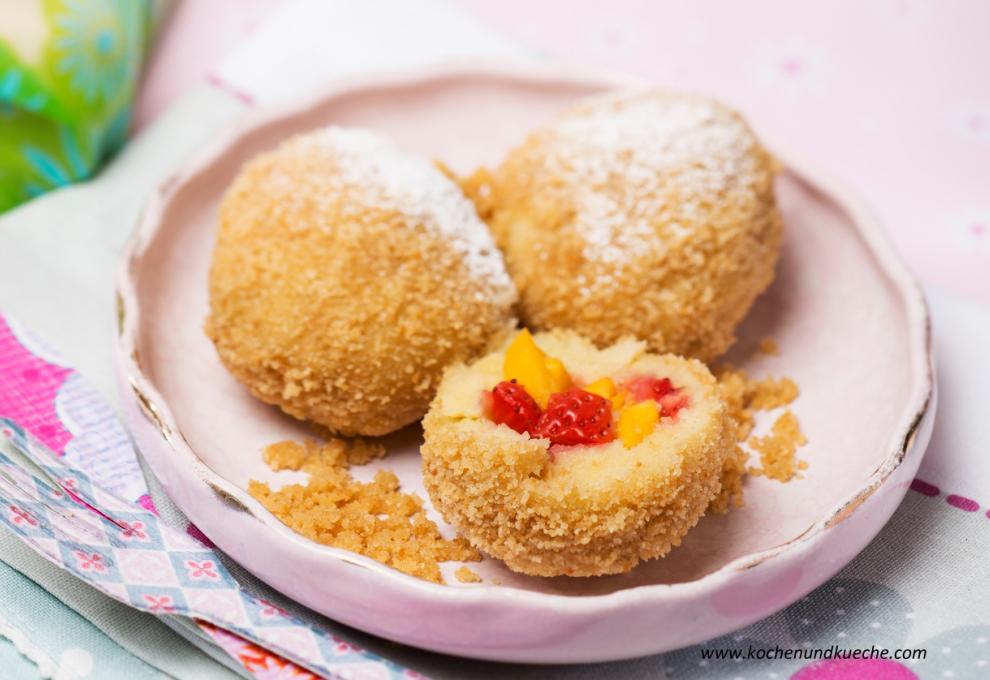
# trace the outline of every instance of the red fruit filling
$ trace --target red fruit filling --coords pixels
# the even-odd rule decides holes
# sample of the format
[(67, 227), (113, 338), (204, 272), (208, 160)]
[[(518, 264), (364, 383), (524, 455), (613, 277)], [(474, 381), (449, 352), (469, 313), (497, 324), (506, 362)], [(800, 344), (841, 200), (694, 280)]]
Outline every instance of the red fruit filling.
[(690, 399), (681, 389), (675, 388), (669, 378), (658, 378), (647, 376), (639, 376), (631, 379), (625, 384), (625, 388), (629, 393), (634, 401), (638, 402), (653, 399), (661, 406), (661, 417), (675, 417), (680, 410), (688, 405)]
[(539, 406), (520, 384), (513, 380), (500, 382), (491, 392), (486, 394), (485, 403), (489, 416), (495, 423), (504, 424), (517, 432), (535, 434), (541, 414)]
[(612, 426), (612, 412), (610, 400), (575, 387), (565, 392), (551, 395), (546, 410), (540, 417), (538, 427), (539, 436), (550, 440), (552, 444), (569, 446), (607, 443), (615, 438)]
[(688, 395), (679, 389), (673, 392), (663, 396), (658, 401), (661, 407), (661, 415), (664, 417), (675, 417), (681, 409), (688, 406), (689, 400)]
[(652, 399), (659, 402), (663, 397), (676, 390), (669, 378), (658, 378), (646, 376), (639, 376), (629, 380), (625, 386), (627, 390), (636, 402)]

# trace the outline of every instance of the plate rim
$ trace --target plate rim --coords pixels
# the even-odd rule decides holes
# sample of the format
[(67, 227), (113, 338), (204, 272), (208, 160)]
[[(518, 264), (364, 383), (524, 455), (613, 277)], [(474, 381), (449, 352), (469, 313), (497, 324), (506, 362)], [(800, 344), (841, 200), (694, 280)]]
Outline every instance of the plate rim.
[(461, 605), (503, 603), (508, 599), (515, 604), (539, 607), (549, 606), (572, 613), (599, 613), (647, 598), (677, 599), (698, 597), (718, 589), (734, 574), (812, 551), (832, 529), (845, 521), (888, 480), (914, 446), (921, 423), (934, 415), (935, 368), (932, 353), (930, 316), (923, 293), (866, 203), (855, 193), (794, 154), (781, 151), (757, 128), (759, 139), (784, 166), (844, 209), (884, 274), (894, 283), (908, 318), (912, 395), (897, 427), (891, 435), (883, 461), (853, 496), (844, 498), (798, 536), (774, 547), (743, 555), (694, 580), (671, 584), (643, 584), (601, 594), (579, 595), (548, 593), (487, 583), (466, 588), (424, 581), (349, 550), (319, 544), (293, 531), (245, 491), (206, 466), (185, 439), (168, 404), (141, 369), (137, 348), (141, 311), (137, 301), (136, 268), (155, 234), (164, 207), (179, 188), (194, 180), (243, 137), (261, 126), (319, 106), (331, 99), (364, 90), (395, 88), (465, 77), (511, 80), (528, 84), (567, 83), (617, 88), (651, 85), (647, 80), (610, 70), (523, 60), (485, 60), (453, 61), (414, 69), (395, 70), (335, 82), (302, 99), (247, 111), (215, 139), (156, 185), (144, 206), (137, 227), (121, 254), (116, 280), (117, 329), (115, 347), (124, 400), (132, 400), (157, 429), (171, 452), (194, 470), (198, 479), (212, 491), (304, 550), (354, 566), (377, 572), (436, 600), (449, 600)]

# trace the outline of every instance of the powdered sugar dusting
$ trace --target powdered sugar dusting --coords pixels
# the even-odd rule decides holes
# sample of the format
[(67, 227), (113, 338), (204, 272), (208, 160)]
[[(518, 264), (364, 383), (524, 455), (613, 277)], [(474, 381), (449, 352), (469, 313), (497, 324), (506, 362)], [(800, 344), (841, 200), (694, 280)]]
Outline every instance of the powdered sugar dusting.
[(648, 91), (611, 94), (595, 99), (567, 113), (542, 132), (546, 143), (548, 170), (563, 179), (577, 206), (574, 226), (586, 242), (584, 256), (591, 261), (624, 262), (645, 251), (662, 246), (662, 239), (678, 239), (689, 235), (706, 206), (721, 199), (730, 188), (751, 185), (758, 166), (753, 153), (756, 141), (743, 120), (721, 105), (699, 97)]
[(404, 152), (389, 140), (366, 130), (330, 126), (313, 133), (295, 138), (290, 144), (310, 149), (317, 144), (332, 152), (339, 168), (342, 181), (359, 192), (362, 200), (382, 209), (401, 213), (411, 220), (443, 234), (464, 257), (465, 264), (472, 275), (489, 283), (495, 290), (497, 300), (514, 298), (514, 287), (506, 271), (501, 254), (485, 224), (478, 217), (473, 205), (463, 194), (459, 187), (426, 159)]

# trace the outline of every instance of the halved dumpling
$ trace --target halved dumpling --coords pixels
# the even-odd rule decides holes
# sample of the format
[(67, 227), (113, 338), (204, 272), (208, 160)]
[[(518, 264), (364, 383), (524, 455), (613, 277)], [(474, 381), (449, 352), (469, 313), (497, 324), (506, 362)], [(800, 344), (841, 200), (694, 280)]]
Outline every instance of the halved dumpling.
[[(442, 515), (478, 548), (503, 561), (514, 571), (543, 576), (586, 576), (627, 572), (641, 561), (665, 555), (695, 525), (720, 487), (720, 471), (733, 446), (725, 410), (712, 375), (701, 362), (670, 355), (655, 355), (644, 352), (644, 343), (627, 339), (601, 351), (574, 332), (558, 331), (531, 336), (524, 330), (503, 348), (471, 364), (449, 367), (424, 422), (423, 470), (426, 489)], [(560, 362), (565, 372), (552, 368)]]

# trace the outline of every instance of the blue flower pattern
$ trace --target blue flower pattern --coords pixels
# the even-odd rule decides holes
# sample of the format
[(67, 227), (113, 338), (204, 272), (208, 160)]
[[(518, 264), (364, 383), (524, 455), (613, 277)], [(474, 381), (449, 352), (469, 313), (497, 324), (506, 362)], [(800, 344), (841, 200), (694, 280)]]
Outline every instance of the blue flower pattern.
[(53, 18), (59, 34), (54, 43), (58, 58), (56, 71), (69, 76), (72, 87), (84, 96), (87, 103), (112, 103), (133, 85), (142, 47), (143, 29), (142, 20), (147, 9), (146, 4), (135, 0), (66, 0), (62, 11)]

